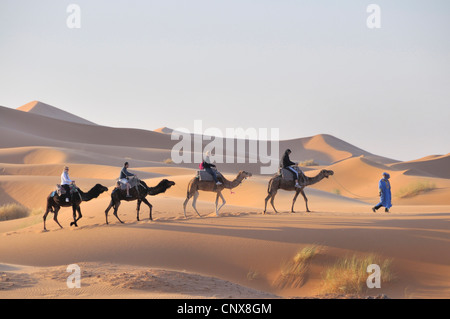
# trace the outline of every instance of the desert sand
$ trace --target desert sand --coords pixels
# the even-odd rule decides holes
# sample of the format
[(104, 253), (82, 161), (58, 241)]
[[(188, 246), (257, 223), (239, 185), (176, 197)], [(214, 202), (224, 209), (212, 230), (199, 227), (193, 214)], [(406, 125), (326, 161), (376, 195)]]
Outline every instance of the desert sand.
[[(197, 164), (171, 164), (166, 161), (175, 142), (170, 139), (171, 130), (165, 127), (152, 131), (101, 126), (36, 100), (18, 109), (0, 108), (0, 205), (16, 203), (32, 209), (34, 213), (28, 217), (0, 222), (0, 298), (266, 298), (323, 297), (324, 271), (342, 257), (374, 253), (391, 260), (395, 279), (379, 288), (366, 291), (364, 295), (385, 294), (391, 298), (450, 298), (450, 155), (431, 155), (425, 158), (402, 162), (372, 154), (330, 135), (321, 135), (280, 142), (280, 152), (289, 147), (293, 150), (292, 159), (298, 161), (313, 159), (317, 166), (304, 167), (305, 175), (314, 176), (322, 169), (334, 170), (333, 176), (305, 189), (311, 213), (306, 213), (303, 198), (299, 197), (293, 214), (289, 212), (294, 193), (280, 191), (274, 201), (280, 214), (275, 214), (270, 206), (266, 215), (262, 214), (270, 175), (260, 175), (257, 164), (237, 163), (218, 164), (226, 178), (233, 179), (240, 170), (252, 172), (253, 176), (231, 191), (223, 191), (227, 203), (217, 218), (214, 211), (215, 194), (201, 192), (197, 206), (202, 217), (197, 217), (189, 202), (188, 219), (184, 218), (182, 206), (189, 181), (195, 176)], [(162, 194), (147, 197), (153, 206), (153, 222), (148, 219), (149, 207), (141, 206), (141, 221), (136, 222), (136, 201), (120, 205), (119, 216), (126, 223), (120, 224), (110, 211), (110, 224), (106, 226), (104, 213), (124, 161), (130, 161), (130, 170), (152, 187), (165, 177), (177, 184)], [(69, 227), (73, 214), (70, 208), (64, 208), (59, 212), (60, 229), (49, 214), (47, 221), (47, 233), (43, 231), (42, 216), (47, 196), (54, 190), (65, 165), (71, 167), (70, 176), (84, 192), (99, 183), (109, 188), (109, 192), (81, 205), (83, 216), (77, 228)], [(298, 251), (313, 244), (321, 248), (311, 262), (305, 282), (301, 287), (279, 287), (275, 283), (284, 262), (292, 259)], [(378, 182), (383, 172), (390, 172), (394, 205), (390, 213), (372, 212), (371, 207), (378, 202)], [(70, 274), (65, 270), (69, 264), (77, 264), (81, 270), (81, 289), (69, 289), (65, 283)], [(419, 183), (433, 185), (431, 189), (401, 198), (401, 192)]]

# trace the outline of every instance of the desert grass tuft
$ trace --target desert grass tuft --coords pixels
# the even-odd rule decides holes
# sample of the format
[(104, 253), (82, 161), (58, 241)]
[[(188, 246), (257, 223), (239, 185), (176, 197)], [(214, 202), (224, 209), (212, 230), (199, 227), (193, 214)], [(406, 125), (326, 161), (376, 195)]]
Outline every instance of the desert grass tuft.
[(381, 284), (393, 281), (395, 277), (392, 271), (392, 259), (385, 259), (375, 254), (371, 254), (364, 256), (358, 256), (354, 255), (350, 257), (341, 258), (331, 267), (326, 270), (325, 273), (321, 291), (322, 294), (359, 294), (363, 293), (368, 289), (366, 281), (370, 274), (367, 271), (367, 267), (372, 264), (376, 264), (380, 266), (381, 274)]
[(306, 160), (299, 163), (298, 166), (304, 166), (302, 167), (311, 166), (318, 166), (318, 162), (317, 164), (313, 159), (308, 159), (310, 160)]
[(5, 204), (7, 205), (0, 206), (0, 221), (4, 221), (22, 218), (27, 217), (30, 215), (30, 210), (26, 207), (23, 206), (19, 204)]
[(282, 264), (279, 276), (274, 280), (274, 286), (281, 288), (298, 288), (303, 286), (307, 280), (307, 276), (311, 260), (317, 254), (319, 247), (317, 246), (308, 246), (299, 251), (293, 258), (293, 259)]
[(260, 276), (259, 271), (255, 269), (250, 269), (247, 274), (247, 280), (252, 281), (258, 279)]
[(164, 160), (163, 163), (168, 164), (174, 164), (174, 161), (170, 158), (168, 158)]
[(422, 193), (423, 193), (436, 189), (436, 187), (434, 183), (427, 181), (416, 181), (402, 188), (400, 188), (396, 194), (397, 197), (402, 198), (406, 198), (416, 196)]
[(341, 194), (341, 190), (337, 188), (333, 189), (332, 192), (336, 195), (340, 196)]

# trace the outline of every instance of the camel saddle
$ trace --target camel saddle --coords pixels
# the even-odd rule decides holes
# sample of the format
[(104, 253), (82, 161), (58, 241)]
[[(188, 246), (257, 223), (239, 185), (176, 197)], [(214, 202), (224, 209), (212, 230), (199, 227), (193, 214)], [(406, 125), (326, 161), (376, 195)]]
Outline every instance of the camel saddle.
[[(56, 184), (56, 192), (58, 195), (59, 196), (65, 195), (66, 194), (66, 190), (60, 185), (62, 184)], [(72, 185), (70, 185), (70, 194), (72, 194), (79, 191), (78, 190), (78, 189)]]
[[(130, 185), (130, 189), (138, 186), (140, 181), (138, 178), (132, 178), (128, 180), (128, 182)], [(119, 179), (120, 189), (122, 190), (126, 190), (126, 184), (122, 183)]]
[[(281, 175), (282, 179), (285, 180), (289, 181), (293, 181), (295, 177), (293, 173), (288, 169), (284, 168), (280, 168), (278, 173)], [(299, 183), (302, 183), (304, 179), (303, 177), (304, 175), (300, 168), (297, 166), (293, 166), (293, 167), (299, 174)]]
[[(204, 170), (200, 170), (198, 171), (197, 172), (197, 177), (199, 180), (200, 181), (214, 181), (213, 176), (206, 171)], [(220, 172), (216, 171), (217, 177), (220, 180), (223, 176)]]

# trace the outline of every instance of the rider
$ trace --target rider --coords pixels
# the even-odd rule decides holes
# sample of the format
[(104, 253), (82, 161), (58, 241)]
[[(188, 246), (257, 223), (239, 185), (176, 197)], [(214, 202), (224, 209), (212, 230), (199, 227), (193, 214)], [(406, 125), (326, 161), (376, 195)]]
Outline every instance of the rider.
[(128, 180), (128, 177), (132, 176), (136, 176), (137, 175), (128, 172), (129, 163), (127, 162), (125, 162), (123, 167), (120, 173), (119, 182), (126, 185), (127, 191), (127, 197), (131, 197), (129, 193), (130, 188), (130, 184)]
[(66, 192), (66, 196), (65, 201), (68, 202), (70, 201), (71, 197), (70, 189), (70, 185), (76, 184), (75, 183), (75, 181), (71, 180), (69, 176), (69, 167), (66, 166), (63, 171), (61, 175), (61, 186)]
[(213, 178), (217, 186), (218, 185), (222, 185), (222, 183), (218, 180), (216, 172), (217, 171), (211, 168), (217, 166), (211, 163), (210, 162), (210, 157), (209, 159), (210, 153), (208, 150), (205, 154), (205, 158), (203, 162), (202, 163), (203, 169), (211, 175), (212, 175)]
[(290, 160), (289, 155), (291, 154), (291, 150), (289, 149), (287, 149), (284, 153), (280, 161), (280, 168), (283, 168), (287, 169), (293, 173), (295, 177), (294, 176), (295, 186), (296, 188), (300, 188), (301, 186), (298, 182), (299, 178), (299, 174), (298, 171), (293, 168), (292, 165), (298, 165), (298, 163), (295, 163)]

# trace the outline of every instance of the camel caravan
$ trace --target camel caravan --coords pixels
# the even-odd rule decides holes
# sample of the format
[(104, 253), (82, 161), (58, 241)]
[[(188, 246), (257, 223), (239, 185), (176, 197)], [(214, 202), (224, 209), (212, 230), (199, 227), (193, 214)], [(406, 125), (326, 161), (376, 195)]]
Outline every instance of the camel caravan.
[[(186, 199), (183, 203), (184, 218), (187, 218), (186, 207), (191, 198), (194, 211), (201, 217), (195, 205), (199, 196), (199, 191), (212, 192), (216, 193), (215, 208), (216, 217), (227, 202), (221, 192), (225, 189), (233, 189), (242, 184), (246, 179), (251, 177), (252, 173), (243, 170), (238, 172), (235, 178), (231, 181), (218, 171), (215, 165), (209, 161), (209, 152), (206, 152), (203, 162), (199, 166), (196, 176), (188, 183)], [(118, 217), (118, 211), (121, 201), (136, 201), (136, 219), (140, 222), (140, 209), (142, 202), (149, 207), (149, 220), (153, 220), (152, 215), (152, 206), (146, 197), (164, 193), (176, 183), (166, 179), (161, 180), (156, 186), (150, 187), (142, 180), (128, 171), (129, 163), (125, 161), (115, 188), (111, 192), (111, 200), (105, 211), (106, 224), (109, 224), (108, 217), (109, 211), (113, 208), (113, 214), (121, 224), (125, 223)], [(266, 214), (268, 200), (276, 213), (278, 213), (274, 205), (274, 200), (278, 190), (295, 191), (290, 213), (294, 213), (294, 206), (299, 193), (304, 199), (306, 207), (306, 212), (310, 212), (307, 198), (304, 191), (305, 187), (319, 182), (323, 179), (333, 175), (334, 171), (322, 169), (315, 177), (307, 177), (300, 169), (297, 163), (292, 162), (289, 158), (291, 150), (287, 149), (281, 158), (278, 172), (269, 180), (263, 214)], [(69, 225), (78, 227), (77, 222), (82, 218), (81, 203), (89, 201), (99, 197), (103, 193), (108, 191), (107, 187), (97, 183), (92, 189), (85, 193), (76, 186), (75, 182), (69, 178), (69, 167), (65, 167), (61, 177), (61, 184), (57, 184), (57, 189), (47, 197), (47, 207), (43, 216), (44, 226), (46, 232), (46, 218), (51, 211), (54, 215), (54, 220), (60, 228), (63, 228), (58, 220), (58, 213), (62, 207), (72, 207), (73, 213), (73, 221)], [(222, 202), (219, 206), (219, 197)]]

